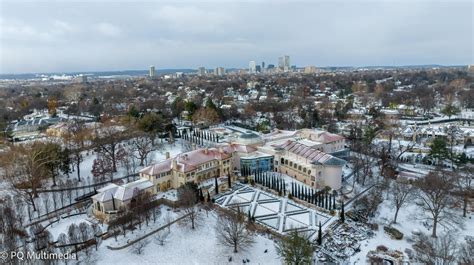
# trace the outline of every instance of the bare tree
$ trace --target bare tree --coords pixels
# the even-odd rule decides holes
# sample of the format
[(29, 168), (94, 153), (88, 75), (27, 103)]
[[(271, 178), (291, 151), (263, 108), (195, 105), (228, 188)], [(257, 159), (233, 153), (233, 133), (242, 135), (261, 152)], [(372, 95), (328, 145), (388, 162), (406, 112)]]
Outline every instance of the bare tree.
[(94, 144), (98, 153), (100, 153), (104, 159), (106, 159), (111, 163), (113, 172), (117, 172), (117, 165), (118, 159), (117, 159), (119, 148), (120, 142), (126, 138), (125, 133), (120, 127), (111, 125), (107, 125), (109, 126), (104, 126), (98, 129), (95, 134)]
[(230, 212), (224, 213), (219, 216), (217, 224), (216, 229), (217, 236), (221, 243), (225, 245), (233, 248), (234, 253), (237, 253), (239, 249), (244, 249), (248, 247), (254, 243), (254, 236), (252, 232), (248, 230), (245, 220), (245, 215), (241, 212), (239, 206), (236, 212)]
[(133, 142), (133, 150), (136, 157), (140, 162), (139, 166), (144, 166), (147, 161), (147, 158), (150, 153), (155, 150), (152, 139), (146, 134), (142, 134), (135, 138)]
[(170, 229), (163, 229), (159, 231), (158, 231), (155, 236), (155, 241), (161, 246), (163, 246), (165, 242), (168, 238), (170, 234)]
[(90, 136), (90, 133), (88, 129), (84, 128), (84, 126), (75, 120), (74, 122), (67, 127), (67, 132), (63, 136), (63, 140), (70, 151), (71, 156), (73, 165), (76, 167), (76, 172), (79, 183), (81, 179), (80, 165), (83, 160), (82, 151), (86, 150), (86, 146), (87, 140)]
[[(37, 209), (34, 199), (38, 197), (38, 191), (43, 185), (50, 173), (46, 165), (50, 162), (50, 158), (44, 144), (39, 142), (34, 142), (36, 143), (16, 146), (11, 146), (10, 150), (7, 155), (2, 156), (1, 162), (6, 177), (13, 186), (13, 190), (17, 196), (20, 196), (32, 206), (35, 212)], [(10, 162), (15, 160), (15, 163)]]
[(454, 188), (454, 179), (452, 173), (438, 169), (431, 172), (423, 178), (417, 181), (415, 184), (419, 189), (417, 196), (420, 203), (420, 206), (423, 211), (422, 214), (426, 216), (427, 212), (429, 215), (428, 219), (433, 221), (432, 237), (436, 237), (438, 224), (444, 224), (449, 225), (458, 223), (457, 216), (451, 213), (450, 209), (454, 204), (455, 201), (452, 195), (452, 192)]
[(145, 248), (149, 243), (149, 240), (147, 239), (143, 239), (137, 242), (132, 245), (132, 250), (134, 253), (139, 255), (143, 253)]
[(417, 237), (413, 246), (414, 251), (415, 249), (416, 257), (417, 261), (426, 264), (444, 264), (442, 265), (456, 264), (456, 260), (458, 256), (458, 245), (456, 240), (456, 236), (451, 233), (447, 233), (442, 235), (437, 238), (431, 238), (423, 234), (418, 236)]
[(467, 216), (467, 211), (469, 199), (470, 198), (474, 197), (474, 176), (473, 169), (474, 169), (471, 165), (467, 165), (459, 170), (456, 175), (455, 190), (455, 194), (462, 199), (463, 218)]
[(198, 199), (197, 188), (195, 184), (194, 185), (190, 183), (186, 183), (185, 185), (181, 186), (178, 190), (178, 197), (180, 205), (184, 210), (185, 215), (187, 215), (187, 218), (184, 218), (191, 222), (191, 228), (195, 230), (195, 225), (198, 220), (199, 216), (199, 211), (197, 207)]
[(414, 190), (413, 186), (406, 181), (402, 180), (395, 180), (397, 181), (393, 181), (391, 187), (390, 192), (392, 196), (391, 197), (391, 202), (395, 208), (395, 213), (393, 221), (393, 223), (396, 223), (397, 221), (398, 214), (401, 207), (413, 197), (413, 190)]
[[(89, 224), (85, 222), (81, 222), (79, 225), (80, 238), (81, 242), (86, 242), (91, 239), (93, 238), (93, 233), (92, 229)], [(86, 245), (85, 250), (85, 252), (88, 253), (88, 248)]]
[(67, 231), (68, 236), (68, 240), (70, 244), (75, 244), (74, 247), (75, 251), (77, 251), (77, 245), (80, 241), (79, 227), (75, 224), (73, 222), (68, 228), (68, 233)]
[(93, 223), (91, 227), (95, 238), (96, 243), (95, 244), (96, 248), (96, 252), (98, 250), (98, 246), (102, 243), (102, 237), (101, 239), (102, 234), (102, 230), (100, 226), (96, 223)]
[(460, 244), (459, 248), (458, 259), (459, 264), (464, 265), (474, 264), (474, 240), (466, 240), (466, 242)]
[(12, 250), (18, 247), (19, 243), (21, 239), (26, 237), (27, 235), (21, 224), (21, 220), (20, 215), (16, 212), (14, 207), (11, 202), (10, 197), (8, 197), (3, 200), (0, 200), (0, 243), (4, 250)]

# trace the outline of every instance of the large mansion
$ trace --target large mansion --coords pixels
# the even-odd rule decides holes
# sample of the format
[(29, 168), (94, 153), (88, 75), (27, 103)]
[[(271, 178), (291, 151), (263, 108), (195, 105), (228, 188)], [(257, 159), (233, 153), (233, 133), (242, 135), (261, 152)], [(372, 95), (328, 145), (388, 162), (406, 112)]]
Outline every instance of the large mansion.
[(187, 182), (199, 183), (205, 180), (219, 176), (233, 176), (232, 171), (232, 153), (225, 151), (221, 148), (203, 148), (180, 154), (173, 158), (168, 158), (163, 161), (147, 167), (143, 169), (139, 172), (141, 178), (147, 179), (154, 184), (156, 193), (157, 192), (165, 191), (171, 188), (175, 189)]
[(115, 212), (120, 207), (129, 203), (134, 194), (142, 190), (157, 194), (172, 189), (176, 189), (188, 182), (199, 184), (215, 178), (230, 178), (234, 180), (239, 176), (251, 175), (255, 172), (275, 171), (283, 173), (316, 189), (328, 187), (335, 190), (341, 189), (342, 169), (346, 162), (342, 158), (346, 152), (344, 138), (338, 135), (319, 130), (305, 129), (294, 131), (286, 131), (278, 130), (265, 135), (230, 126), (224, 126), (210, 129), (221, 134), (223, 141), (214, 147), (200, 148), (170, 157), (168, 152), (165, 160), (146, 167), (139, 171), (140, 180), (121, 186), (111, 184), (99, 190), (99, 194), (93, 196), (93, 209), (96, 215)]

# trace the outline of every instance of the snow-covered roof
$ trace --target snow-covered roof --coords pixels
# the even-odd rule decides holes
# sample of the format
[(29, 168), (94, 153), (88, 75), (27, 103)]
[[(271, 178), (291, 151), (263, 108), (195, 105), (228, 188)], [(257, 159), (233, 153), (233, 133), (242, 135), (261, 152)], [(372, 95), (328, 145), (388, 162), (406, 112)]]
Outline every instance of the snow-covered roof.
[(188, 152), (182, 153), (177, 156), (152, 165), (144, 168), (139, 172), (151, 176), (156, 176), (157, 174), (169, 171), (173, 168), (173, 163), (176, 163), (177, 170), (183, 172), (187, 172), (195, 169), (202, 164), (210, 162), (214, 160), (221, 160), (230, 158), (232, 154), (224, 149), (220, 150), (215, 148), (211, 148), (207, 149), (199, 149)]
[(274, 148), (281, 148), (287, 151), (295, 154), (311, 161), (312, 163), (328, 165), (344, 165), (346, 162), (343, 160), (305, 145), (295, 141), (289, 140), (284, 143), (280, 145), (275, 145)]
[(109, 201), (113, 199), (116, 199), (121, 201), (125, 201), (129, 200), (134, 196), (140, 191), (144, 190), (153, 186), (153, 183), (146, 179), (140, 179), (126, 184), (122, 185), (124, 186), (119, 186), (115, 184), (110, 184), (98, 190), (99, 193), (92, 197), (95, 201), (104, 202)]

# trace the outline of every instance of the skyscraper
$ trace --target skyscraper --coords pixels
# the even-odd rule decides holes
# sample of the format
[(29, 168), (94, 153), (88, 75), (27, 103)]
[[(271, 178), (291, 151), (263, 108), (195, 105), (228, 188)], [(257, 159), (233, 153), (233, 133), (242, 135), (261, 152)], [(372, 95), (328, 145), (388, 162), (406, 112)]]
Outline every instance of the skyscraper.
[(149, 76), (150, 78), (154, 78), (156, 73), (155, 71), (155, 67), (152, 65), (151, 67), (150, 65), (149, 72)]
[(197, 71), (197, 75), (200, 76), (205, 76), (206, 74), (206, 68), (204, 67), (199, 67)]
[(214, 74), (219, 76), (223, 76), (225, 73), (225, 69), (222, 67), (219, 67), (215, 68)]
[(291, 69), (290, 62), (290, 56), (286, 55), (283, 57), (284, 71), (289, 71)]
[(284, 59), (283, 57), (279, 57), (278, 60), (278, 69), (279, 67), (282, 71), (284, 68)]
[(256, 62), (254, 61), (250, 61), (249, 64), (249, 73), (251, 74), (255, 74), (256, 72)]
[(281, 70), (285, 71), (285, 72), (290, 70), (291, 69), (290, 62), (290, 56), (286, 55), (283, 56), (278, 58), (278, 68)]

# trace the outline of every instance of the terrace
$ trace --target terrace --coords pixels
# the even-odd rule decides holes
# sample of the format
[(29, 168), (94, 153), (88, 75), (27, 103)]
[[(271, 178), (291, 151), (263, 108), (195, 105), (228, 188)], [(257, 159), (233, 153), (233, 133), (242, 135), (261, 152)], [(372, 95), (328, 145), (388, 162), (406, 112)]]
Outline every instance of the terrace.
[(295, 229), (308, 232), (314, 238), (320, 221), (323, 228), (328, 226), (337, 218), (301, 205), (285, 197), (279, 197), (253, 187), (247, 185), (235, 184), (231, 191), (221, 195), (216, 200), (216, 204), (224, 208), (235, 209), (239, 208), (243, 212), (254, 217), (256, 222), (269, 228), (281, 234), (285, 234), (290, 231)]

